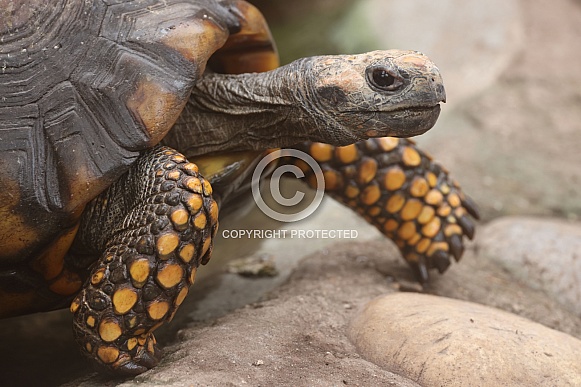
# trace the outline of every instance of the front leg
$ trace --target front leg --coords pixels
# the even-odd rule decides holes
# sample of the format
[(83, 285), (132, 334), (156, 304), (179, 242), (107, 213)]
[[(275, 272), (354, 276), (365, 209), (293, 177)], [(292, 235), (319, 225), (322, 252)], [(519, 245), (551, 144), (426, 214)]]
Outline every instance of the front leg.
[(138, 374), (156, 365), (161, 357), (152, 331), (171, 320), (193, 284), (198, 266), (208, 261), (212, 250), (212, 241), (217, 229), (218, 207), (212, 196), (211, 185), (199, 175), (197, 165), (188, 162), (184, 156), (167, 147), (158, 147), (142, 156), (129, 172), (91, 203), (85, 211), (75, 249), (79, 251), (79, 244), (85, 247), (85, 252), (98, 251), (102, 252), (82, 290), (72, 303), (71, 310), (74, 314), (74, 335), (83, 353), (101, 367), (116, 373)]
[[(479, 219), (477, 207), (461, 190), (459, 185), (449, 177), (448, 171), (436, 163), (411, 140), (385, 137), (368, 140), (340, 148), (320, 143), (305, 143), (297, 148), (310, 154), (320, 165), (324, 175), (325, 189), (331, 196), (354, 210), (396, 243), (403, 256), (415, 271), (422, 282), (428, 281), (428, 269), (435, 268), (441, 273), (450, 265), (450, 256), (459, 261), (464, 251), (463, 236), (473, 239), (474, 225), (469, 215)], [(304, 165), (299, 165), (304, 171), (311, 186), (316, 186), (313, 172)]]

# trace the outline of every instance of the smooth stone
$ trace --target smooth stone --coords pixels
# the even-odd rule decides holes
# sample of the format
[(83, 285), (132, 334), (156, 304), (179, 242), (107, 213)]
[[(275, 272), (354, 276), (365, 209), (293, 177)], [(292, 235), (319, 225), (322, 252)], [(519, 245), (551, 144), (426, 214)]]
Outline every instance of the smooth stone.
[(577, 386), (581, 385), (581, 340), (515, 315), (496, 309), (468, 302), (422, 294), (408, 293), (395, 293), (369, 301), (354, 319), (349, 328), (349, 336), (362, 356), (385, 369), (410, 379), (423, 386)]
[(581, 316), (581, 222), (575, 222), (556, 219), (525, 217), (505, 217), (493, 221), (483, 228), (479, 237), (477, 245), (479, 255), (498, 262), (511, 272), (514, 277), (533, 288), (542, 289), (572, 312)]

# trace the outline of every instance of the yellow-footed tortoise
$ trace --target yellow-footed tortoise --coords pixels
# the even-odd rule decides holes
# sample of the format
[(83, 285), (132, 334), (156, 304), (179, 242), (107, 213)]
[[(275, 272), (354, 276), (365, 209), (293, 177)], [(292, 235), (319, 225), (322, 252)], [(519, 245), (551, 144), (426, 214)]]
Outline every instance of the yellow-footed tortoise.
[[(446, 269), (451, 255), (458, 259), (462, 253), (464, 235), (472, 237), (473, 225), (466, 213), (476, 214), (473, 207), (444, 171), (407, 140), (379, 137), (392, 136), (404, 137), (420, 134), (433, 126), (445, 95), (439, 71), (426, 56), (410, 51), (380, 51), (359, 55), (305, 58), (278, 69), (277, 54), (265, 21), (255, 8), (241, 0), (0, 0), (0, 317), (69, 307), (74, 315), (74, 335), (83, 353), (101, 367), (119, 373), (137, 374), (155, 365), (160, 357), (152, 331), (172, 318), (194, 280), (198, 265), (208, 262), (217, 228), (219, 204), (238, 191), (261, 153), (271, 148), (297, 147), (311, 154), (322, 165), (329, 192), (365, 217), (399, 245), (405, 257), (425, 280), (428, 268)], [(201, 160), (208, 174), (189, 160)], [(220, 190), (213, 193), (211, 182)]]

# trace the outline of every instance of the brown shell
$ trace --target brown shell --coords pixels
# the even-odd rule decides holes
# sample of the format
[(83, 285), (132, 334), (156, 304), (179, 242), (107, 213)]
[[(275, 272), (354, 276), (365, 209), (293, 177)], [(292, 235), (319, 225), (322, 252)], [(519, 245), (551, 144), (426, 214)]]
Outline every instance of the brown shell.
[[(85, 205), (125, 172), (142, 151), (160, 142), (178, 117), (196, 80), (202, 75), (211, 56), (224, 47), (210, 62), (216, 70), (228, 72), (262, 71), (278, 65), (276, 51), (262, 16), (245, 1), (182, 0), (0, 0), (0, 316), (7, 310), (6, 303), (12, 291), (20, 296), (12, 301), (14, 311), (25, 303), (37, 280), (54, 281), (76, 231), (76, 225)], [(74, 288), (65, 281), (63, 294)], [(15, 285), (14, 273), (22, 275), (21, 281)]]

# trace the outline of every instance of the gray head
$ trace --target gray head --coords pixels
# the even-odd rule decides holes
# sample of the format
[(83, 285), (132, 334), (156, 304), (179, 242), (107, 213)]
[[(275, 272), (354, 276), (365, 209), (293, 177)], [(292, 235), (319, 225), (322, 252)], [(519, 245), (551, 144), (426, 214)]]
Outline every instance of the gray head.
[(407, 137), (422, 134), (434, 125), (439, 115), (440, 109), (439, 102), (445, 102), (445, 92), (441, 76), (437, 67), (424, 55), (415, 51), (388, 50), (390, 51), (376, 51), (358, 55), (323, 56), (305, 59), (301, 67), (306, 66), (303, 71), (307, 97), (307, 109), (312, 111), (314, 119), (334, 128), (326, 131), (331, 137), (327, 142), (332, 143), (351, 143), (365, 138), (386, 136)]
[(163, 142), (192, 156), (218, 151), (255, 149), (260, 150), (278, 147), (287, 147), (306, 140), (322, 142), (334, 145), (345, 145), (369, 138), (386, 136), (407, 137), (422, 134), (434, 125), (440, 113), (439, 103), (446, 100), (442, 79), (437, 68), (426, 56), (414, 51), (389, 50), (373, 52), (357, 55), (321, 56), (301, 59), (282, 67), (264, 73), (228, 74), (208, 73), (198, 81), (182, 114)]

